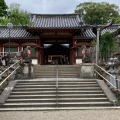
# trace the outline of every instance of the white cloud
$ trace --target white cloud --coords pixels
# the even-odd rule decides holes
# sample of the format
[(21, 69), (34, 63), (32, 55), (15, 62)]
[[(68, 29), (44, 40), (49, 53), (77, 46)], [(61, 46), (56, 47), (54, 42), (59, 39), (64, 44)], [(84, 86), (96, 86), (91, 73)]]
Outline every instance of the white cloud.
[(9, 5), (14, 2), (17, 3), (19, 3), (20, 4), (22, 9), (27, 10), (27, 11), (32, 13), (47, 14), (58, 14), (73, 13), (76, 7), (79, 3), (88, 2), (88, 1), (91, 2), (91, 1), (94, 2), (109, 2), (110, 4), (113, 3), (117, 5), (120, 5), (120, 0), (116, 0), (112, 1), (108, 0), (5, 0), (6, 4)]

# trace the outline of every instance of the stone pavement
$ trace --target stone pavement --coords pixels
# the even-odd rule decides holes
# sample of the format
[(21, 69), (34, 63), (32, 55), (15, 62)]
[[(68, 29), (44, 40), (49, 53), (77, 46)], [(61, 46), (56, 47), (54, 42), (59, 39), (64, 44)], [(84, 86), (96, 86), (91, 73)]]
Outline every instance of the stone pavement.
[(53, 111), (55, 110), (47, 111), (18, 111), (0, 112), (0, 120), (120, 120), (120, 110), (118, 109), (105, 109), (103, 110), (63, 110)]

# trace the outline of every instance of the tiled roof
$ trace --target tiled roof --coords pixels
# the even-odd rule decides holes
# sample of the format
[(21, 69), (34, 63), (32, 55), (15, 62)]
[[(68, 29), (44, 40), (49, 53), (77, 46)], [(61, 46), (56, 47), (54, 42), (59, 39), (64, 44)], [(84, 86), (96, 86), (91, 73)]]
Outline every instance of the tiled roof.
[(75, 36), (74, 35), (74, 39), (85, 38), (95, 38), (96, 36), (91, 29), (88, 28), (88, 29), (85, 30), (87, 31), (81, 32)]
[(70, 28), (80, 28), (82, 23), (82, 25), (84, 25), (84, 21), (82, 15), (80, 14), (31, 14), (30, 21), (34, 24), (29, 28), (39, 28), (43, 29), (45, 28), (52, 29), (56, 28), (55, 29), (57, 28), (62, 29), (67, 28), (65, 29)]
[(118, 28), (114, 27), (109, 27), (101, 31), (101, 34), (104, 34), (106, 32), (112, 33), (118, 30)]
[[(81, 32), (75, 36), (74, 35), (74, 39), (89, 38), (94, 38), (97, 36), (93, 33), (92, 28), (93, 27), (86, 27), (88, 26), (84, 23), (83, 18), (81, 14), (31, 14), (30, 20), (34, 23), (32, 24), (34, 25), (27, 27), (27, 29), (78, 29), (78, 30), (83, 29), (83, 28), (87, 30)], [(30, 39), (39, 38), (38, 36), (32, 33), (27, 32), (26, 29), (26, 27), (18, 26), (14, 26), (10, 31), (10, 37), (13, 39)], [(8, 39), (9, 37), (9, 28), (8, 30), (7, 26), (0, 26), (0, 39)], [(112, 33), (118, 30), (118, 26), (120, 26), (120, 25), (113, 25), (101, 31), (101, 34), (105, 34), (103, 33), (108, 32)], [(120, 38), (120, 35), (118, 35), (119, 36)]]
[[(11, 29), (10, 30), (10, 38), (15, 39), (19, 38), (18, 39), (22, 38), (23, 39), (32, 38), (36, 38), (38, 37), (33, 34), (26, 31), (25, 28), (24, 28), (20, 26), (15, 26)], [(8, 30), (7, 26), (0, 26), (0, 39), (8, 39), (9, 37), (9, 28)]]
[(113, 24), (113, 25), (101, 31), (101, 35), (102, 35), (106, 32), (113, 33), (117, 33), (115, 34), (119, 36), (117, 37), (120, 37), (120, 33), (118, 32), (120, 29), (120, 24)]

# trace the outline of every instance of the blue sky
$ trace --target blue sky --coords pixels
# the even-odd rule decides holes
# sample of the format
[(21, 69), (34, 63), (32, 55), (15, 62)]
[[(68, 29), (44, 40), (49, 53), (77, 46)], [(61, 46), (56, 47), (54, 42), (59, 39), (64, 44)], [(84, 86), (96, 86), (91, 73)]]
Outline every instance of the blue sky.
[(8, 6), (12, 3), (19, 3), (21, 5), (21, 9), (27, 10), (27, 11), (31, 13), (44, 14), (61, 14), (74, 13), (74, 11), (76, 7), (79, 3), (88, 2), (107, 2), (111, 4), (115, 4), (120, 7), (120, 0), (5, 0), (5, 1)]

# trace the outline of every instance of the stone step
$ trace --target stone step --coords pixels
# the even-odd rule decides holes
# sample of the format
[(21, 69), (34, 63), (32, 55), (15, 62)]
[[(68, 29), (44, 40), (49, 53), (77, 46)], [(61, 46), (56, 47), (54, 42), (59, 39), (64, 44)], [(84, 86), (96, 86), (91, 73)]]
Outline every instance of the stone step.
[[(61, 102), (63, 103), (58, 103), (58, 106), (61, 107), (74, 107), (72, 106), (76, 107), (74, 106), (78, 107), (79, 105), (79, 107), (94, 106), (110, 106), (114, 105), (109, 102)], [(57, 106), (56, 102), (54, 103), (55, 102), (45, 103), (34, 103), (30, 102), (28, 103), (6, 103), (3, 105), (0, 106), (5, 107), (12, 107), (10, 108), (15, 107), (56, 107)]]
[[(35, 75), (37, 76), (41, 76), (46, 75), (44, 76), (52, 75), (56, 75), (56, 72), (36, 72)], [(59, 73), (58, 71), (58, 76), (65, 75), (79, 75), (80, 77), (80, 73), (78, 72), (65, 72)]]
[[(40, 71), (38, 70), (33, 72), (36, 74), (41, 74), (39, 75), (44, 74), (56, 74), (57, 72), (57, 71), (46, 71), (48, 70)], [(79, 74), (81, 72), (73, 70), (71, 71), (67, 70), (65, 71), (59, 71), (58, 70), (58, 74), (64, 74), (62, 73), (67, 74), (76, 74), (74, 73)]]
[[(56, 78), (56, 75), (35, 75), (35, 78)], [(72, 76), (68, 75), (65, 76), (63, 75), (57, 77), (60, 78), (79, 78), (81, 76), (77, 75), (70, 75)]]
[[(58, 88), (58, 90), (63, 90), (68, 91), (66, 90), (70, 91), (68, 90), (74, 90), (72, 91), (77, 90), (83, 91), (87, 90), (85, 91), (89, 90), (88, 91), (92, 90), (96, 91), (94, 90), (101, 90), (101, 88), (99, 87), (87, 87), (83, 88), (85, 87), (80, 88), (80, 87), (75, 88), (71, 87), (73, 88), (69, 87), (65, 88), (64, 87), (62, 88)], [(11, 91), (43, 91), (50, 90), (48, 91), (52, 90), (56, 90), (56, 87), (52, 88), (46, 88), (42, 87), (44, 88), (15, 88)]]
[(50, 74), (44, 73), (46, 74), (35, 74), (35, 78), (43, 78), (41, 77), (47, 78), (51, 77), (56, 78), (56, 74)]
[[(58, 68), (58, 73), (73, 73), (71, 72), (76, 73), (80, 73), (80, 70), (75, 69), (71, 70), (66, 69), (65, 71), (65, 69), (61, 70), (60, 71)], [(33, 73), (56, 73), (57, 71), (57, 70), (41, 70), (37, 69), (33, 71), (35, 72)]]
[(35, 75), (35, 78), (56, 78), (56, 76), (54, 75), (47, 75), (49, 76), (42, 75), (44, 76)]
[[(19, 83), (18, 81), (17, 85), (39, 85), (37, 84), (41, 85), (40, 84), (44, 85), (45, 84), (49, 85), (56, 84), (56, 81), (50, 81), (52, 82), (46, 81), (44, 81), (40, 82), (42, 81), (36, 82), (33, 81), (33, 82)], [(58, 83), (59, 85), (72, 84), (97, 84), (97, 82), (95, 81), (90, 81), (92, 82), (86, 81), (87, 82), (82, 81), (78, 81), (74, 82), (75, 81), (59, 81)]]
[[(100, 101), (98, 102), (108, 101), (108, 98), (104, 97), (100, 98), (61, 98), (57, 100), (60, 102), (89, 102), (87, 101), (92, 102), (96, 102)], [(52, 102), (56, 102), (57, 101), (56, 98), (51, 98), (45, 99), (41, 98), (37, 99), (39, 98), (33, 99), (23, 99), (25, 98), (21, 99), (22, 98), (18, 99), (7, 99), (6, 101), (7, 103), (11, 103), (15, 102), (13, 103), (19, 102), (23, 103), (23, 102), (27, 103), (32, 102), (46, 102), (44, 103), (49, 102), (47, 103)]]
[(64, 81), (69, 82), (96, 82), (96, 79), (88, 79), (74, 78), (34, 78), (36, 79), (32, 79), (28, 80), (29, 79), (23, 80), (18, 80), (17, 79), (18, 83), (23, 83), (28, 82), (26, 83), (35, 82), (55, 82), (57, 80), (60, 82), (66, 82)]
[(48, 78), (52, 78), (56, 77), (57, 71), (58, 69), (58, 77), (61, 78), (79, 78), (80, 76), (80, 66), (76, 65), (57, 65), (59, 66), (56, 65), (52, 66), (48, 65), (50, 66), (44, 65), (43, 66), (39, 67), (41, 66), (34, 66), (34, 71), (36, 79), (37, 78), (43, 78), (47, 77)]
[[(99, 85), (97, 84), (82, 84), (84, 85), (80, 84), (68, 84), (66, 85), (62, 84), (64, 85), (59, 85), (59, 89), (60, 88), (66, 87), (64, 88), (69, 87), (99, 87)], [(40, 84), (42, 85), (16, 85), (15, 88), (36, 88), (43, 87), (41, 88), (50, 87), (54, 87), (52, 88), (56, 87), (56, 83), (55, 85), (49, 85), (43, 84), (45, 85)]]
[(42, 71), (42, 72), (38, 70), (39, 71), (34, 72), (36, 71), (33, 72), (37, 75), (40, 74), (40, 75), (45, 74), (43, 75), (48, 74), (56, 74), (56, 71)]
[(46, 107), (15, 107), (13, 108), (9, 107), (5, 108), (4, 106), (4, 108), (0, 108), (0, 111), (3, 111), (1, 112), (6, 111), (49, 111), (64, 110), (102, 110), (100, 109), (104, 110), (117, 109), (119, 109), (119, 105), (118, 107), (114, 106), (88, 106), (78, 107), (80, 106), (76, 107), (77, 106), (73, 107), (75, 106), (69, 107), (58, 107), (56, 104), (56, 107), (48, 107), (50, 108)]
[[(106, 95), (100, 87), (96, 80), (94, 79), (88, 79), (70, 78), (38, 78), (40, 79), (22, 80), (17, 80), (17, 84), (16, 85), (12, 90), (8, 97), (8, 98), (5, 103), (0, 105), (0, 111), (3, 110), (7, 110), (11, 108), (11, 110), (14, 109), (22, 109), (26, 110), (31, 109), (31, 110), (38, 109), (53, 109), (51, 108), (57, 109), (55, 108), (59, 109), (64, 108), (62, 109), (69, 108), (78, 108), (103, 107), (108, 107), (113, 106), (112, 102), (110, 102)], [(56, 85), (56, 81), (58, 81), (58, 90), (56, 86)]]
[[(31, 91), (27, 92), (29, 91), (19, 92), (15, 91), (17, 92), (12, 92), (11, 95), (30, 95), (28, 94), (32, 95), (31, 94), (35, 95), (44, 94), (56, 94), (56, 91)], [(99, 94), (104, 92), (101, 90), (97, 91), (58, 91), (58, 94), (97, 94), (95, 93)]]
[[(58, 98), (88, 98), (95, 97), (100, 98), (101, 97), (105, 97), (107, 96), (103, 93), (99, 94), (95, 93), (97, 94), (60, 94), (59, 93)], [(40, 95), (9, 95), (9, 99), (22, 98), (27, 98), (25, 99), (34, 98), (56, 98), (56, 94), (49, 94), (45, 95), (47, 94), (44, 95), (40, 94), (42, 95), (38, 94)]]
[[(59, 72), (75, 72), (73, 71), (77, 72), (81, 72), (80, 71), (79, 69), (75, 69), (71, 68), (72, 69), (66, 68), (64, 69), (58, 69), (58, 73)], [(42, 72), (40, 73), (49, 72), (56, 72), (57, 70), (57, 69), (52, 70), (54, 69), (36, 69), (33, 71), (38, 72)]]
[(59, 75), (58, 78), (79, 78), (81, 76), (79, 75)]
[(48, 68), (50, 69), (47, 68), (45, 69), (34, 69), (34, 72), (54, 72), (58, 69)]
[(80, 76), (80, 72), (78, 71), (61, 71), (63, 72), (58, 71), (58, 76), (63, 75), (68, 75), (66, 74), (70, 75), (74, 74), (73, 75), (75, 74), (76, 76), (76, 74)]
[(51, 73), (55, 72), (56, 74), (56, 70), (50, 70), (52, 69), (48, 70), (49, 69), (44, 70), (41, 70), (37, 69), (39, 70), (34, 70), (35, 73)]
[(80, 68), (75, 68), (77, 67), (73, 68), (75, 67), (65, 67), (59, 68), (60, 67), (56, 68), (57, 67), (53, 68), (48, 67), (50, 68), (45, 67), (47, 68), (34, 68), (34, 71), (40, 70), (42, 73), (43, 70), (50, 71), (51, 70), (52, 71), (56, 71), (58, 69), (58, 71), (75, 71), (73, 70), (77, 71), (80, 71)]
[(75, 65), (77, 66), (71, 65), (43, 65), (37, 66), (37, 65), (33, 67), (35, 68), (43, 68), (41, 69), (46, 68), (80, 68), (80, 66)]

